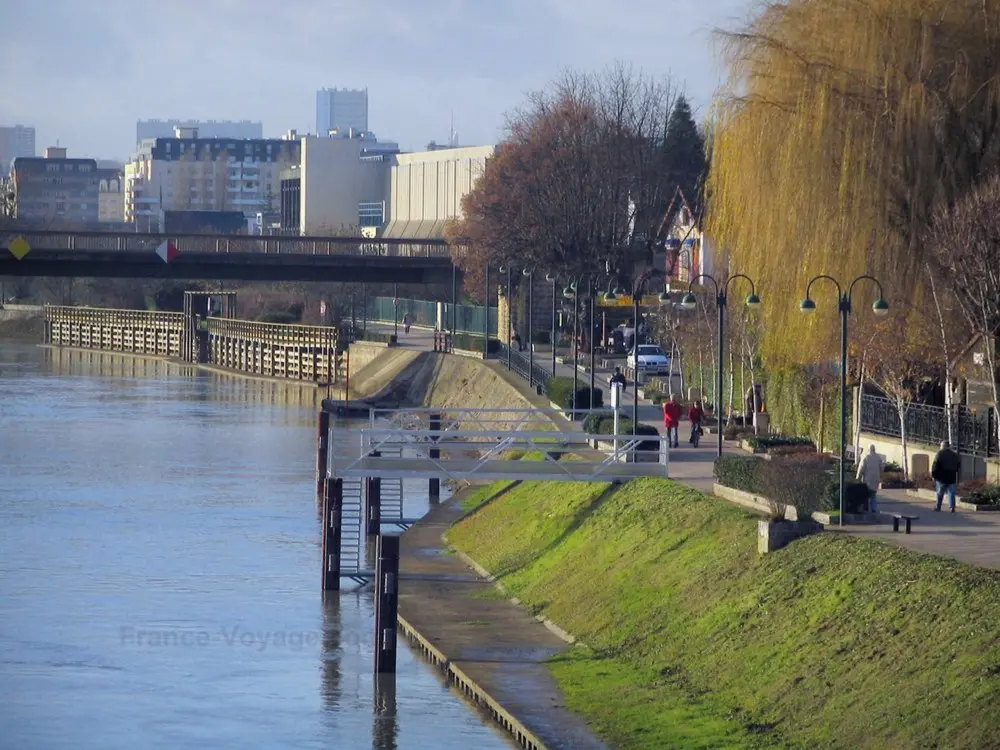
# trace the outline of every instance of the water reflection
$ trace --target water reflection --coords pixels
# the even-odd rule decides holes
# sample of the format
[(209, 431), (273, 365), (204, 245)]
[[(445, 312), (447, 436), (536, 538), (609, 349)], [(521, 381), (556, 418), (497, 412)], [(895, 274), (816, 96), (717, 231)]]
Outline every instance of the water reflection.
[[(15, 748), (307, 748), (493, 748), (511, 746), (448, 689), (439, 674), (404, 647), (400, 650), (395, 692), (372, 678), (373, 614), (371, 590), (347, 591), (323, 600), (319, 590), (319, 524), (315, 516), (315, 409), (267, 402), (267, 383), (227, 379), (188, 370), (99, 376), (86, 373), (86, 360), (49, 356), (44, 349), (0, 344), (0, 697), (0, 746)], [(406, 516), (426, 510), (426, 486), (407, 485)]]

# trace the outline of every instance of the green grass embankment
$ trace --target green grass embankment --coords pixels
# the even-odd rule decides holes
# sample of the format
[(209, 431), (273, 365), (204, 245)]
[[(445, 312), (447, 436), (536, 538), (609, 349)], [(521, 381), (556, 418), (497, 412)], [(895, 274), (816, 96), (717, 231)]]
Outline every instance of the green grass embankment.
[(550, 665), (570, 707), (585, 717), (615, 747), (682, 748), (763, 747), (1000, 748), (1000, 574), (870, 541), (829, 533), (806, 538), (763, 558), (756, 554), (756, 516), (666, 480), (646, 479), (622, 485), (523, 483), (493, 498), (487, 489), (469, 499), (484, 503), (448, 532), (449, 541), (494, 573), (514, 596), (588, 644)]

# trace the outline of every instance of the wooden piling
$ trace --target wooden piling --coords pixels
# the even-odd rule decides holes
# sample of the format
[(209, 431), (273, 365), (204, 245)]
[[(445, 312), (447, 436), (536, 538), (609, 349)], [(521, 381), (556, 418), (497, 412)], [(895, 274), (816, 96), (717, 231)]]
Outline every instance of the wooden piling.
[[(438, 504), (440, 497), (440, 479), (436, 477), (429, 479), (429, 502), (432, 504)], [(441, 429), (441, 414), (431, 414), (429, 417), (429, 430), (439, 432)], [(440, 450), (436, 447), (430, 449), (429, 453), (430, 459), (438, 459), (440, 456)], [(434, 442), (438, 440), (438, 436), (434, 436), (431, 438)]]
[(329, 478), (324, 483), (323, 506), (322, 553), (322, 569), (321, 582), (323, 591), (337, 591), (340, 587), (341, 536), (343, 513), (343, 480), (339, 478)]
[(316, 470), (317, 492), (317, 499), (322, 499), (323, 495), (325, 481), (328, 473), (330, 414), (321, 408), (318, 415), (317, 430), (317, 465)]
[[(381, 520), (381, 480), (377, 477), (367, 477), (365, 481), (365, 506), (366, 532), (368, 536), (376, 536), (380, 534)], [(374, 458), (380, 457), (380, 452), (374, 451), (370, 454)]]
[(380, 535), (377, 542), (376, 575), (374, 670), (376, 674), (396, 673), (396, 624), (398, 608), (398, 580), (400, 540), (398, 536), (386, 536)]

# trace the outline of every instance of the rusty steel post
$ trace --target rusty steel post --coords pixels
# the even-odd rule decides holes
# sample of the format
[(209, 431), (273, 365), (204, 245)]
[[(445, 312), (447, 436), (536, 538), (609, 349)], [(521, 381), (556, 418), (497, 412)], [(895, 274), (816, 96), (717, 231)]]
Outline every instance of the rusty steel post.
[(341, 535), (343, 511), (343, 480), (339, 478), (326, 479), (323, 498), (322, 560), (321, 581), (323, 591), (335, 591), (340, 589)]
[[(376, 536), (380, 533), (381, 521), (381, 480), (377, 477), (366, 477), (365, 482), (365, 517), (367, 536)], [(370, 455), (374, 458), (380, 458), (380, 452), (374, 450)]]
[[(440, 479), (436, 477), (429, 479), (429, 502), (433, 505), (438, 503), (440, 498)], [(429, 428), (431, 431), (440, 432), (441, 428), (441, 414), (431, 414), (429, 417)], [(429, 455), (432, 460), (440, 458), (440, 450), (437, 448), (430, 448)], [(436, 443), (439, 438), (435, 435), (430, 438)]]
[(317, 480), (317, 499), (322, 499), (324, 490), (324, 486), (328, 473), (329, 445), (330, 414), (321, 408), (318, 415), (317, 434), (317, 464), (316, 468)]
[(376, 674), (396, 673), (396, 625), (398, 606), (398, 586), (400, 538), (396, 536), (386, 536), (380, 535), (377, 540), (375, 618), (374, 670)]

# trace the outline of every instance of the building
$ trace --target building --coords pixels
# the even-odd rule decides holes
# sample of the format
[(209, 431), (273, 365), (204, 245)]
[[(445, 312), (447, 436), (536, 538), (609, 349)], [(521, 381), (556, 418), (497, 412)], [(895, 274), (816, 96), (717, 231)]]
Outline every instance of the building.
[(174, 137), (144, 140), (130, 162), (125, 167), (125, 222), (135, 222), (139, 231), (156, 231), (161, 225), (161, 214), (166, 211), (241, 211), (248, 220), (263, 212), (277, 211), (280, 205), (280, 175), (282, 170), (299, 162), (301, 146), (295, 138), (289, 139), (251, 139), (203, 138), (195, 128), (175, 128)]
[(98, 220), (103, 223), (124, 222), (125, 193), (123, 188), (124, 182), (124, 174), (122, 169), (112, 168), (102, 168), (98, 166), (97, 170), (98, 178)]
[(18, 157), (13, 160), (12, 176), (16, 220), (27, 223), (43, 223), (47, 225), (86, 224), (96, 224), (99, 219), (99, 175), (95, 159), (67, 158), (66, 148), (46, 148), (45, 157)]
[(155, 138), (169, 138), (174, 136), (176, 128), (195, 129), (201, 138), (219, 138), (249, 140), (258, 140), (263, 139), (263, 132), (262, 123), (247, 120), (239, 121), (223, 121), (209, 120), (205, 121), (183, 120), (139, 120), (136, 126), (136, 143)]
[(462, 216), (461, 202), (483, 172), (487, 161), (494, 154), (495, 146), (440, 148), (430, 151), (401, 154), (392, 157), (388, 186), (385, 237), (406, 237), (424, 239), (443, 238), (446, 223)]
[(369, 132), (368, 111), (368, 89), (353, 90), (349, 89), (325, 89), (318, 90), (316, 96), (316, 133), (320, 136), (326, 135), (335, 130), (342, 132), (350, 131)]
[(676, 282), (685, 284), (700, 274), (713, 274), (714, 247), (711, 237), (702, 230), (702, 218), (688, 204), (683, 194), (678, 189), (677, 198), (677, 206), (667, 231), (664, 246), (665, 251), (664, 268), (667, 277)]
[(15, 158), (22, 157), (34, 157), (36, 153), (35, 146), (35, 128), (30, 126), (16, 125), (12, 126), (0, 126), (0, 175), (7, 175)]
[(385, 213), (384, 207), (390, 157), (382, 154), (366, 154), (366, 141), (358, 137), (321, 137), (310, 135), (301, 138), (301, 160), (282, 171), (280, 187), (281, 199), (281, 232), (309, 235), (362, 234), (362, 228), (368, 228), (369, 233), (376, 231), (383, 225)]

